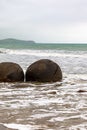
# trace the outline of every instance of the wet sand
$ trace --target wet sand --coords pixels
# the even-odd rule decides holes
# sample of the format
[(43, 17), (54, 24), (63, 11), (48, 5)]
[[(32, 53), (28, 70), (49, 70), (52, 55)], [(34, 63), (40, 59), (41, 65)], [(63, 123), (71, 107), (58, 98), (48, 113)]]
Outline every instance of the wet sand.
[[(6, 83), (1, 83), (0, 86), (0, 122), (6, 126), (7, 127), (16, 129), (21, 130), (20, 127), (26, 128), (26, 130), (72, 130), (76, 130), (81, 128), (86, 130), (87, 126), (87, 81), (83, 80), (79, 80), (71, 79), (71, 81), (69, 80), (70, 81), (63, 80), (63, 82), (57, 83), (59, 82), (53, 83), (40, 84), (38, 83), (35, 84), (31, 83), (16, 84)], [(5, 127), (0, 126), (4, 129), (1, 130), (5, 130)], [(13, 125), (15, 127), (10, 127)], [(6, 129), (9, 130), (11, 129)]]

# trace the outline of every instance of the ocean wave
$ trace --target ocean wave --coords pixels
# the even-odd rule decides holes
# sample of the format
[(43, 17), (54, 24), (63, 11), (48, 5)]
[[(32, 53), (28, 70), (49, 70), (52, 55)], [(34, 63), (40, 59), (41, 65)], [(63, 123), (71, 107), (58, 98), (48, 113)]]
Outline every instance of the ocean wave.
[(4, 124), (6, 127), (14, 129), (25, 130), (35, 130), (33, 126), (32, 125), (28, 125), (18, 124), (13, 123), (11, 124)]
[(0, 53), (9, 53), (11, 50), (10, 49), (0, 48)]
[(50, 57), (48, 56), (57, 57), (76, 57), (87, 58), (87, 54), (86, 51), (72, 51), (58, 50), (36, 50), (22, 49), (23, 50), (17, 49), (8, 49), (0, 48), (0, 52), (3, 53), (9, 54), (13, 55), (11, 54), (18, 55), (23, 55), (38, 56), (38, 57), (41, 56), (42, 57), (47, 56)]

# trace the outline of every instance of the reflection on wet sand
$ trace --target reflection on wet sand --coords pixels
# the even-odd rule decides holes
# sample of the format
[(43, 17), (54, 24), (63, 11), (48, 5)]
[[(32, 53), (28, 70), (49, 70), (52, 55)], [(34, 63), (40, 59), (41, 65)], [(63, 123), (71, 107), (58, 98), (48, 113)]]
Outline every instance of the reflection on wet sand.
[[(35, 84), (29, 83), (19, 84), (20, 85), (15, 84), (1, 83), (0, 86), (0, 122), (4, 124), (6, 124), (10, 126), (13, 123), (18, 126), (16, 127), (13, 127), (14, 129), (21, 125), (24, 125), (21, 127), (27, 127), (27, 130), (34, 130), (38, 129), (45, 130), (57, 130), (57, 129), (61, 130), (65, 130), (69, 129), (71, 130), (74, 128), (79, 128), (80, 126), (85, 129), (87, 128), (86, 121), (87, 123), (87, 92), (78, 92), (79, 90), (83, 90), (87, 91), (87, 88), (86, 81), (85, 81), (81, 83), (74, 80), (70, 81), (72, 82), (65, 81), (61, 83), (45, 84)], [(24, 84), (25, 84), (26, 87), (23, 87)], [(22, 86), (22, 87), (18, 87), (18, 86)]]

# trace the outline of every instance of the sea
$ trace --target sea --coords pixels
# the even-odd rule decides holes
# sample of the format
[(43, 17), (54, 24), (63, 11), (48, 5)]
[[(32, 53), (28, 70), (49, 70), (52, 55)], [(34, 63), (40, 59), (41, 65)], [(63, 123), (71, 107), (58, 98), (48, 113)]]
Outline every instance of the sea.
[[(62, 71), (63, 77), (62, 81), (61, 82), (57, 82), (51, 83), (50, 82), (44, 83), (36, 83), (32, 82), (26, 83), (27, 82), (21, 83), (7, 83), (1, 82), (0, 85), (0, 124), (12, 129), (25, 130), (87, 130), (87, 44), (71, 43), (45, 43), (25, 44), (21, 43), (17, 44), (13, 43), (14, 44), (0, 44), (0, 62), (14, 62), (20, 65), (23, 69), (24, 73), (26, 72), (28, 66), (29, 66), (36, 61), (37, 61), (41, 59), (49, 59), (57, 63), (60, 67)], [(25, 87), (22, 86), (24, 85)]]

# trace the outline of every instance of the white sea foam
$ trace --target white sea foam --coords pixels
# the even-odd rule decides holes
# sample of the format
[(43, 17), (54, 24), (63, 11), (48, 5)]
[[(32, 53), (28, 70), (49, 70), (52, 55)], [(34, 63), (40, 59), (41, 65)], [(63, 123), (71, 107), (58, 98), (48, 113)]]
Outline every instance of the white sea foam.
[(11, 123), (13, 124), (4, 124), (6, 127), (15, 129), (22, 130), (35, 130), (33, 126), (31, 125), (27, 125), (17, 124)]
[(87, 123), (83, 123), (83, 124), (72, 126), (68, 129), (70, 130), (87, 130)]
[(2, 50), (0, 47), (0, 51), (3, 53), (13, 54), (20, 55), (24, 55), (39, 56), (44, 57), (45, 56), (49, 56), (58, 57), (56, 56), (63, 57), (76, 57), (87, 58), (87, 53), (86, 53), (83, 51), (79, 51), (75, 52), (77, 51), (72, 51), (58, 50), (34, 50), (24, 49), (20, 50), (16, 49), (17, 50), (13, 49), (15, 50), (10, 49), (6, 49), (2, 48)]
[[(0, 102), (0, 106), (2, 110), (5, 110), (3, 114), (2, 112), (3, 120), (5, 119), (10, 120), (11, 123), (7, 124), (5, 122), (5, 126), (6, 126), (9, 128), (13, 128), (21, 130), (33, 130), (37, 129), (42, 128), (50, 130), (50, 129), (52, 129), (47, 126), (47, 122), (49, 122), (51, 124), (53, 123), (56, 128), (54, 129), (56, 129), (65, 130), (62, 128), (60, 129), (59, 124), (57, 127), (56, 125), (60, 123), (71, 121), (79, 119), (79, 120), (83, 120), (85, 122), (87, 119), (87, 112), (85, 111), (87, 107), (87, 97), (86, 95), (87, 93), (78, 93), (77, 91), (81, 89), (86, 90), (87, 90), (86, 86), (87, 84), (84, 82), (80, 84), (81, 83), (76, 81), (81, 80), (82, 75), (81, 75), (77, 78), (72, 74), (67, 81), (62, 82), (62, 83), (59, 87), (59, 83), (56, 83), (58, 82), (52, 84), (50, 83), (45, 84), (45, 83), (37, 85), (30, 83), (30, 85), (32, 87), (24, 88), (13, 88), (12, 85), (14, 84), (9, 84), (9, 87), (7, 83), (5, 89), (2, 88), (6, 85), (1, 83), (0, 87), (0, 97), (1, 101)], [(65, 129), (75, 129), (80, 127), (78, 124), (74, 126), (72, 121), (72, 126), (66, 126), (67, 128)], [(42, 124), (44, 125), (35, 123), (38, 119), (38, 122), (40, 122), (40, 120), (44, 120), (44, 123)], [(81, 128), (85, 129), (85, 125), (81, 124), (81, 122), (80, 121)], [(12, 117), (14, 120), (14, 124), (11, 120)], [(22, 123), (25, 122), (26, 120), (26, 125), (24, 124)], [(55, 91), (57, 93), (51, 93)], [(5, 118), (3, 115), (5, 112)], [(17, 118), (15, 122), (15, 117)], [(81, 84), (83, 85), (81, 88)], [(63, 123), (62, 126), (64, 125)], [(74, 81), (74, 85), (73, 83)], [(6, 88), (7, 86), (7, 90)], [(22, 115), (23, 113), (23, 117)], [(31, 120), (31, 124), (30, 122)]]

